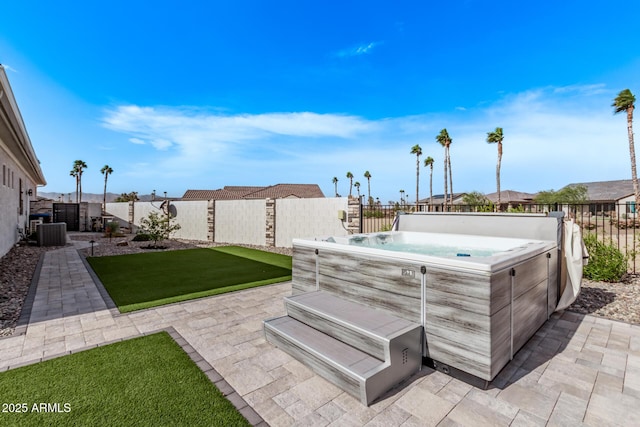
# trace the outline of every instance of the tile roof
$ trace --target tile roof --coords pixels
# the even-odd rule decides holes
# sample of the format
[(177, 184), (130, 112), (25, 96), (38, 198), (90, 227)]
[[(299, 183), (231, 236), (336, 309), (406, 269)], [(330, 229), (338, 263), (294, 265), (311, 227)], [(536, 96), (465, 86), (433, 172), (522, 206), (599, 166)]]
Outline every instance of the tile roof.
[[(535, 200), (533, 200), (537, 194), (533, 193), (520, 192), (512, 190), (502, 190), (500, 193), (500, 199), (501, 203), (531, 203)], [(484, 195), (493, 203), (496, 203), (498, 199), (498, 193), (496, 192)]]
[(598, 182), (573, 183), (566, 186), (569, 187), (580, 185), (587, 187), (587, 197), (589, 201), (616, 201), (634, 194), (632, 180), (627, 180), (602, 181)]
[(246, 195), (244, 198), (256, 198), (260, 199), (269, 198), (285, 198), (289, 197), (306, 198), (321, 198), (325, 197), (322, 191), (317, 184), (278, 184), (273, 186), (263, 188), (259, 190)]
[(233, 200), (246, 199), (287, 198), (291, 197), (300, 198), (321, 198), (325, 197), (320, 187), (316, 184), (277, 184), (268, 187), (248, 186), (226, 186), (222, 189), (214, 190), (187, 190), (181, 199), (186, 200)]

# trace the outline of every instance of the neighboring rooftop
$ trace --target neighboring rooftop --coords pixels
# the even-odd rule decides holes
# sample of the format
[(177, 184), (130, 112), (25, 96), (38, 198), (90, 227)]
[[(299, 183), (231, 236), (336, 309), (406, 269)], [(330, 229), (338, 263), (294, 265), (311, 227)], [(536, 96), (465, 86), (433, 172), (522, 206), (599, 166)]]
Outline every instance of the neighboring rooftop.
[(270, 198), (274, 199), (283, 198), (325, 198), (324, 194), (317, 184), (278, 184), (270, 186), (226, 186), (221, 189), (213, 190), (187, 190), (181, 200), (228, 200), (251, 199), (263, 199)]
[(573, 183), (566, 186), (567, 187), (573, 187), (579, 185), (584, 185), (587, 189), (587, 198), (589, 201), (608, 202), (614, 202), (634, 194), (632, 180), (627, 180), (602, 181), (598, 182)]
[[(501, 203), (516, 204), (529, 203), (533, 203), (536, 193), (530, 193), (520, 192), (512, 190), (505, 190), (500, 192), (500, 199)], [(497, 203), (498, 199), (498, 195), (497, 191), (492, 193), (484, 195), (488, 199), (493, 203)]]
[[(444, 204), (444, 194), (433, 194), (433, 205)], [(458, 202), (468, 193), (464, 192), (459, 193), (453, 193), (453, 201)], [(431, 200), (430, 196), (419, 200), (419, 204), (429, 204)], [(408, 200), (406, 203), (411, 204), (411, 200)], [(448, 199), (452, 195), (447, 195)], [(415, 197), (414, 200), (415, 202)]]

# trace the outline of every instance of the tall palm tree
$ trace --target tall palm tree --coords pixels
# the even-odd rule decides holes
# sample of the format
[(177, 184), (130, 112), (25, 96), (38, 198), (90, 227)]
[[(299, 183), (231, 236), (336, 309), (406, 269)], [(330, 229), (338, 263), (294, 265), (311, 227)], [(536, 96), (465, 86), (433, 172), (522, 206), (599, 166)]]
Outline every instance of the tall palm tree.
[(338, 179), (337, 177), (333, 177), (332, 182), (334, 183), (335, 191), (335, 197), (338, 197), (337, 187)]
[(450, 201), (449, 205), (452, 206), (453, 204), (454, 193), (453, 191), (452, 170), (450, 151), (450, 146), (453, 140), (449, 138), (447, 148), (447, 162), (448, 166), (449, 182), (449, 189)]
[(371, 202), (370, 185), (370, 181), (371, 175), (369, 171), (368, 170), (364, 172), (364, 177), (367, 178), (368, 184), (368, 202), (371, 206)]
[(434, 160), (432, 157), (428, 156), (424, 161), (424, 165), (425, 167), (429, 166), (430, 168), (430, 210), (433, 203), (433, 192), (432, 188), (433, 172), (433, 168)]
[(360, 187), (361, 185), (357, 180), (354, 184), (354, 186), (357, 190), (358, 196), (359, 201), (361, 196), (360, 193)]
[(410, 154), (415, 154), (416, 156), (416, 213), (419, 209), (419, 175), (420, 157), (422, 153), (421, 147), (417, 144), (412, 147)]
[(104, 175), (104, 181), (103, 202), (103, 213), (106, 212), (106, 198), (107, 184), (108, 176), (113, 173), (113, 169), (108, 165), (106, 165), (101, 168), (100, 172)]
[(354, 178), (353, 174), (349, 171), (348, 171), (346, 175), (346, 177), (350, 180), (349, 197), (352, 197), (353, 177)]
[(501, 157), (502, 159), (503, 149), (502, 142), (504, 137), (503, 136), (503, 129), (500, 127), (496, 127), (494, 132), (488, 132), (486, 141), (489, 143), (497, 143), (498, 158), (497, 161), (496, 172), (497, 194), (498, 192), (497, 210), (500, 211), (501, 209), (501, 198), (500, 179)]
[(82, 186), (81, 182), (83, 171), (87, 168), (87, 164), (81, 160), (75, 160), (72, 169), (70, 173), (71, 176), (75, 177), (76, 181), (76, 202), (80, 203), (82, 200)]
[(399, 189), (400, 195), (400, 202), (401, 206), (404, 206), (404, 196), (405, 190), (401, 189), (400, 191)]
[(635, 99), (635, 97), (629, 89), (626, 89), (621, 91), (615, 99), (612, 105), (615, 114), (625, 111), (627, 114), (627, 125), (631, 166), (632, 180), (636, 206), (636, 213), (638, 208), (640, 208), (640, 193), (638, 183), (636, 165), (633, 130), (633, 114)]
[[(444, 147), (445, 152), (444, 155), (444, 209), (446, 212), (448, 201), (448, 180), (447, 171), (450, 166), (449, 151), (449, 147), (452, 141), (445, 127), (440, 132), (435, 139)], [(453, 200), (452, 191), (452, 184), (451, 187), (451, 201)], [(452, 176), (449, 174), (449, 178)]]
[[(70, 176), (75, 178), (76, 189), (75, 192), (76, 198), (76, 202), (78, 199), (78, 190), (79, 186), (78, 177), (78, 173), (75, 169), (75, 168), (70, 171)], [(71, 202), (70, 197), (69, 198), (69, 202)]]

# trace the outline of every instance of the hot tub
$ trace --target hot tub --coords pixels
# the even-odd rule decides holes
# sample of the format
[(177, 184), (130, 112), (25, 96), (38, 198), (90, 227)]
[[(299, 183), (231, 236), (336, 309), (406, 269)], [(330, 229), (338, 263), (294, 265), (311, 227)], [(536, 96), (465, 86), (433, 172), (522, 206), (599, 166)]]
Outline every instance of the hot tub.
[(407, 231), (390, 232), (293, 240), (293, 294), (317, 291), (325, 291), (420, 324), (424, 326), (423, 358), (444, 371), (456, 370), (490, 382), (545, 321), (553, 311), (557, 302), (558, 252), (557, 241), (462, 234)]

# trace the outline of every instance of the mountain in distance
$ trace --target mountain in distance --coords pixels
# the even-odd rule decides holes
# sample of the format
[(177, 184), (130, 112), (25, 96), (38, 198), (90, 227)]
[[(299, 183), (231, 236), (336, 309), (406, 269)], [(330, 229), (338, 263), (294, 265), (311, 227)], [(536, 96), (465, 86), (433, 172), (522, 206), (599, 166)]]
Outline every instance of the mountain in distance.
[[(71, 202), (75, 202), (75, 192), (71, 193), (40, 192), (38, 192), (38, 197), (42, 197), (56, 201)], [(103, 194), (87, 193), (82, 192), (82, 202), (98, 203), (102, 203), (103, 199)], [(121, 194), (106, 192), (106, 202), (112, 202)], [(142, 195), (138, 194), (139, 201), (152, 201), (152, 195)], [(156, 200), (163, 199), (156, 196)], [(61, 196), (63, 197), (61, 201)]]

